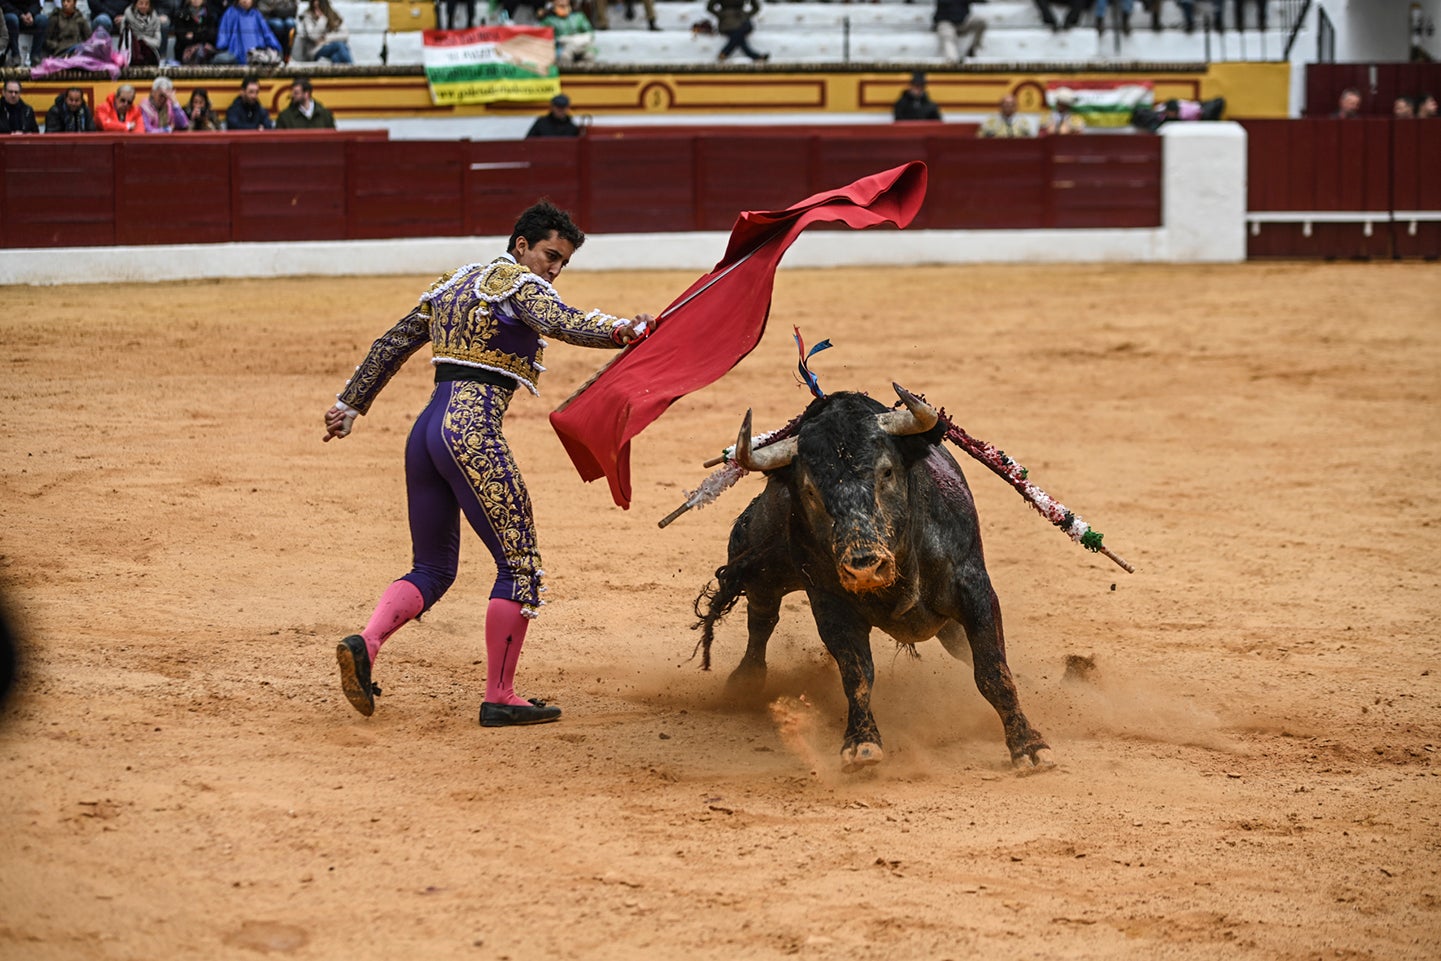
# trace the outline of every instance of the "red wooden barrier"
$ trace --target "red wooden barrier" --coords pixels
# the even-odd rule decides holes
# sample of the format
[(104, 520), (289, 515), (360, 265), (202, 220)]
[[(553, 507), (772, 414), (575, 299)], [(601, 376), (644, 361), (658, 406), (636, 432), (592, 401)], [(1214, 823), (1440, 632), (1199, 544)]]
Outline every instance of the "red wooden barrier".
[(540, 196), (549, 196), (595, 234), (729, 229), (740, 210), (776, 208), (906, 161), (924, 159), (931, 167), (931, 191), (916, 228), (1143, 227), (1160, 225), (1160, 138), (1121, 136), (980, 142), (967, 125), (921, 123), (877, 126), (618, 129), (573, 140), (391, 142), (374, 133), (294, 132), (136, 137), (53, 135), (0, 140), (0, 246), (204, 243), (506, 234), (517, 213)]

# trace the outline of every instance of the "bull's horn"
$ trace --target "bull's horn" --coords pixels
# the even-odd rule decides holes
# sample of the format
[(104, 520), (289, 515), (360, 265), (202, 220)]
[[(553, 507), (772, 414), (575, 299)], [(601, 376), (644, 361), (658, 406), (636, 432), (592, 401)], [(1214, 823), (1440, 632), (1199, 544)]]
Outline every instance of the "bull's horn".
[(906, 410), (889, 411), (878, 415), (878, 419), (883, 430), (892, 435), (901, 436), (923, 433), (931, 429), (938, 422), (939, 414), (937, 410), (898, 384), (893, 383), (893, 388), (906, 407)]
[(756, 450), (752, 450), (752, 411), (748, 410), (738, 436), (735, 448), (735, 462), (744, 469), (750, 471), (766, 471), (778, 469), (789, 465), (794, 458), (797, 450), (796, 438), (787, 438)]

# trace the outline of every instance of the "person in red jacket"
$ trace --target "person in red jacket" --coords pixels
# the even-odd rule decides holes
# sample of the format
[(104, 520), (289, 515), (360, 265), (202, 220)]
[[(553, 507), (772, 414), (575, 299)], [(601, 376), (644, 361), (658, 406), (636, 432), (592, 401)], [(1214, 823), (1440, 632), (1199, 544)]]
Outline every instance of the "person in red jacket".
[(101, 132), (119, 132), (144, 133), (144, 128), (140, 109), (135, 104), (136, 90), (131, 84), (123, 84), (97, 107), (95, 113), (98, 126)]

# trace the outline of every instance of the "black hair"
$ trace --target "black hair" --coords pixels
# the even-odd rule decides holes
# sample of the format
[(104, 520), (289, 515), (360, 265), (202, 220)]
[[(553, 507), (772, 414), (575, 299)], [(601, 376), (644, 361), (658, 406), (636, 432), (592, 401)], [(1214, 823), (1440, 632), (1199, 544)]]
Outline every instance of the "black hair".
[(241, 87), (242, 91), (252, 83), (259, 85), (260, 83), (260, 78), (255, 75), (248, 75), (242, 78)]
[(524, 237), (531, 246), (545, 240), (555, 233), (561, 239), (568, 241), (577, 251), (585, 242), (585, 235), (574, 222), (569, 213), (557, 207), (548, 200), (541, 200), (523, 212), (516, 221), (509, 241), (508, 252), (514, 252), (518, 238)]

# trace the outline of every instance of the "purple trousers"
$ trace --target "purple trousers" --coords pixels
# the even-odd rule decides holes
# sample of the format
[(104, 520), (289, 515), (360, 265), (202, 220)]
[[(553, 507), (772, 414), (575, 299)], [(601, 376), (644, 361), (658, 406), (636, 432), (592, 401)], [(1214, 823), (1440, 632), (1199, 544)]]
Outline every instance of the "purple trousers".
[(406, 446), (405, 458), (409, 519), (413, 548), (413, 569), (403, 577), (420, 589), (427, 611), (450, 588), (458, 572), (461, 514), (493, 555), (498, 572), (490, 597), (518, 601), (529, 618), (539, 613), (542, 572), (537, 548), (531, 502), (501, 428), (513, 390), (482, 383), (459, 381), (437, 384), (433, 396), (412, 427)]

